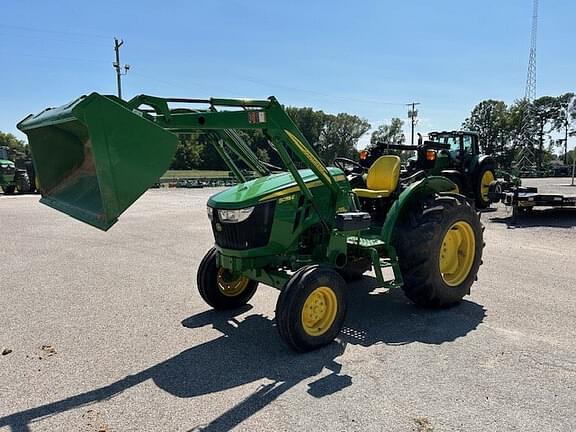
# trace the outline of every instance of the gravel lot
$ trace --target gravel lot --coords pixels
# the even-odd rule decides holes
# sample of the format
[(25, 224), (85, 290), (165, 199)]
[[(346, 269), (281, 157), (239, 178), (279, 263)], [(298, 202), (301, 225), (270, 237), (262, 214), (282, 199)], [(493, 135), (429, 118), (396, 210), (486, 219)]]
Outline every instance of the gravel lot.
[[(196, 268), (212, 240), (204, 204), (215, 189), (196, 190), (150, 190), (105, 234), (37, 203), (38, 196), (0, 197), (1, 248), (0, 311), (0, 364), (0, 431), (9, 431), (283, 431), (571, 431), (576, 430), (576, 210), (539, 211), (511, 226), (504, 207), (481, 215), (486, 226), (484, 262), (471, 295), (460, 306), (444, 311), (425, 311), (412, 306), (400, 292), (371, 292), (369, 279), (351, 286), (351, 307), (341, 340), (319, 351), (303, 355), (294, 354), (281, 343), (273, 322), (277, 291), (262, 285), (249, 306), (233, 314), (211, 312), (195, 290)], [(542, 186), (542, 191), (576, 195), (576, 188), (565, 187), (569, 179), (528, 179), (524, 184)]]

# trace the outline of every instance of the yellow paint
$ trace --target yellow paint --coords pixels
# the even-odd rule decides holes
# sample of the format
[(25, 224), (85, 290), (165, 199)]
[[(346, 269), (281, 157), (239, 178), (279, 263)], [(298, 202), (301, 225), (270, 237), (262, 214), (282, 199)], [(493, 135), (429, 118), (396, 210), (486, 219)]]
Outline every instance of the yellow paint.
[(468, 277), (475, 258), (475, 238), (472, 226), (468, 222), (460, 221), (453, 224), (446, 233), (442, 242), (439, 258), (439, 268), (445, 283), (450, 286), (458, 286)]
[(367, 189), (357, 188), (352, 191), (359, 197), (374, 199), (388, 197), (397, 188), (400, 171), (400, 157), (392, 155), (386, 155), (378, 158), (369, 169), (366, 182)]
[(301, 323), (304, 330), (309, 336), (321, 336), (329, 330), (335, 321), (338, 309), (338, 301), (335, 293), (330, 287), (324, 286), (320, 286), (310, 293), (303, 306), (301, 314)]
[(294, 144), (300, 151), (303, 155), (321, 174), (324, 179), (328, 182), (330, 182), (330, 177), (324, 165), (295, 135), (288, 130), (283, 130), (288, 136)]
[(240, 295), (247, 288), (249, 281), (248, 277), (242, 276), (234, 280), (227, 280), (225, 277), (225, 273), (227, 270), (223, 268), (219, 268), (217, 275), (217, 284), (220, 291), (224, 296), (230, 297), (234, 297)]
[(481, 194), (483, 201), (488, 201), (489, 186), (491, 182), (495, 180), (492, 171), (487, 170), (489, 171), (485, 171), (482, 177), (481, 182)]

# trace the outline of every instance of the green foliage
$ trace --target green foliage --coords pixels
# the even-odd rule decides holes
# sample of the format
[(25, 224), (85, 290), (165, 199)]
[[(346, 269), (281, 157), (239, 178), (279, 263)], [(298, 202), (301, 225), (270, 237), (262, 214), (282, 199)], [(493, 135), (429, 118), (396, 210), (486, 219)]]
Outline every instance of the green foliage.
[(28, 149), (27, 145), (22, 141), (18, 139), (12, 134), (8, 133), (4, 133), (0, 131), (0, 147), (8, 147), (11, 159), (14, 160), (24, 159), (29, 156)]
[[(359, 138), (370, 129), (370, 124), (365, 120), (351, 114), (343, 113), (332, 115), (306, 107), (302, 108), (288, 107), (286, 111), (318, 154), (325, 163), (331, 163), (336, 156), (355, 157), (356, 153), (355, 146)], [(198, 133), (194, 134), (180, 134), (178, 147), (170, 169), (184, 170), (197, 169), (226, 170), (227, 167), (218, 154), (213, 148), (206, 135)], [(269, 144), (267, 139), (262, 130), (237, 131), (242, 140), (254, 151), (260, 160), (278, 166), (282, 165), (279, 156)], [(242, 164), (235, 155), (231, 155), (234, 161), (242, 168)], [(297, 166), (300, 166), (300, 162), (296, 160)]]
[(178, 137), (179, 141), (173, 161), (170, 168), (177, 170), (184, 170), (196, 168), (202, 164), (202, 156), (204, 145), (198, 141), (198, 134), (179, 134)]
[(266, 163), (270, 163), (270, 157), (267, 150), (263, 148), (257, 148), (256, 150), (256, 154), (259, 160)]
[(322, 111), (316, 111), (309, 107), (302, 108), (290, 107), (286, 109), (286, 111), (311, 145), (326, 164), (330, 164), (336, 156), (347, 157), (351, 158), (356, 157), (355, 145), (357, 144), (359, 138), (370, 129), (370, 124), (364, 119), (362, 119), (357, 116), (345, 113), (340, 113), (336, 115), (327, 114)]
[(294, 107), (287, 107), (286, 111), (307, 140), (313, 147), (317, 145), (327, 122), (329, 115), (320, 110), (321, 111), (316, 111), (309, 107), (300, 108)]
[[(550, 134), (555, 132), (569, 134), (576, 119), (576, 106), (573, 93), (566, 93), (558, 97), (544, 96), (535, 100), (531, 104), (525, 99), (519, 99), (508, 107), (503, 101), (489, 100), (482, 101), (474, 107), (469, 118), (462, 123), (464, 128), (478, 132), (481, 146), (483, 153), (493, 155), (504, 169), (509, 169), (518, 153), (518, 149), (529, 143), (537, 143), (534, 149), (537, 164), (540, 166), (552, 157), (553, 148), (547, 150), (544, 144)], [(529, 109), (531, 115), (527, 115)]]
[(403, 144), (405, 141), (405, 136), (403, 132), (404, 121), (398, 118), (392, 118), (390, 124), (382, 124), (372, 133), (371, 138), (371, 144), (372, 146), (378, 143), (388, 143)]
[(328, 164), (332, 162), (336, 156), (352, 158), (356, 157), (355, 145), (360, 137), (370, 129), (371, 125), (364, 119), (345, 113), (341, 113), (336, 115), (329, 115), (321, 134), (316, 149), (323, 161)]

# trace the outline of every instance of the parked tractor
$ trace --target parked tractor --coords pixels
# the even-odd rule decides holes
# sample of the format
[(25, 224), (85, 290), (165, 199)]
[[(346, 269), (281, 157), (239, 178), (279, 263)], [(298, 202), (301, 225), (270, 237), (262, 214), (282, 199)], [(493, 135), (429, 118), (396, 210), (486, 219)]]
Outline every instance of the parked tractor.
[(490, 183), (495, 180), (496, 162), (491, 156), (480, 154), (477, 133), (467, 131), (433, 132), (428, 134), (429, 140), (423, 141), (420, 136), (418, 146), (379, 143), (372, 149), (361, 152), (360, 157), (361, 165), (368, 170), (373, 161), (390, 150), (413, 151), (417, 154), (408, 160), (405, 169), (407, 176), (423, 170), (427, 175), (439, 175), (447, 177), (458, 186), (460, 193), (474, 200), (477, 208), (484, 209), (490, 205), (488, 194)]
[(34, 178), (34, 169), (31, 161), (24, 161), (21, 166), (17, 166), (8, 147), (0, 147), (0, 186), (3, 190), (5, 194), (24, 193), (34, 192), (35, 188), (33, 184)]
[[(348, 286), (345, 279), (373, 269), (378, 286), (389, 288), (402, 288), (409, 299), (422, 307), (441, 308), (456, 304), (469, 293), (480, 266), (484, 242), (479, 216), (463, 196), (453, 193), (456, 185), (446, 177), (433, 175), (400, 177), (400, 157), (383, 155), (373, 163), (366, 176), (324, 164), (276, 99), (258, 100), (215, 99), (166, 99), (142, 95), (129, 101), (93, 93), (63, 106), (29, 116), (18, 124), (18, 128), (27, 134), (41, 184), (41, 202), (102, 230), (108, 230), (122, 213), (163, 174), (171, 162), (177, 143), (176, 133), (204, 131), (240, 183), (209, 197), (207, 211), (215, 242), (198, 266), (197, 289), (206, 303), (216, 310), (234, 309), (248, 303), (261, 283), (281, 290), (276, 305), (276, 322), (281, 338), (296, 351), (309, 351), (330, 343), (340, 332), (346, 315)], [(235, 130), (258, 129), (264, 133), (282, 161), (285, 172), (271, 173)], [(259, 178), (247, 181), (235, 160), (239, 160)], [(189, 104), (190, 108), (169, 108), (174, 103)], [(306, 167), (298, 170), (297, 163)]]

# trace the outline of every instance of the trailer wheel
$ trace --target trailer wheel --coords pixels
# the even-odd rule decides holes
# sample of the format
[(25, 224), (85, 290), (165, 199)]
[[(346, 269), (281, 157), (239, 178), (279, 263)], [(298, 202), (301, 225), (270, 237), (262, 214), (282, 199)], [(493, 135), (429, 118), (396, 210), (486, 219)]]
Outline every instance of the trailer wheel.
[(237, 308), (247, 303), (253, 297), (259, 283), (244, 276), (236, 277), (232, 276), (228, 270), (217, 266), (216, 257), (216, 248), (211, 248), (205, 256), (200, 264), (197, 274), (197, 284), (200, 295), (206, 303), (215, 309), (220, 310), (227, 310)]
[(31, 187), (30, 180), (27, 173), (24, 172), (19, 174), (18, 175), (15, 180), (16, 184), (16, 189), (19, 194), (29, 193), (31, 189)]
[(495, 175), (493, 167), (488, 165), (484, 165), (486, 166), (481, 166), (479, 170), (475, 187), (475, 197), (476, 207), (479, 209), (484, 209), (490, 206), (491, 202), (489, 195), (490, 189), (490, 185), (495, 179)]
[(403, 291), (408, 298), (418, 305), (426, 307), (446, 307), (457, 303), (466, 295), (470, 293), (471, 286), (475, 280), (480, 265), (484, 245), (483, 238), (483, 229), (479, 216), (463, 196), (452, 194), (442, 194), (434, 197), (421, 206), (417, 205), (412, 207), (395, 233), (395, 245), (404, 282)]
[(313, 265), (302, 268), (292, 276), (283, 289), (278, 299), (276, 307), (276, 317), (277, 327), (281, 337), (290, 347), (297, 351), (304, 352), (316, 349), (332, 342), (341, 330), (345, 317), (347, 308), (346, 295), (346, 284), (342, 277), (334, 270), (328, 267), (317, 265)]

